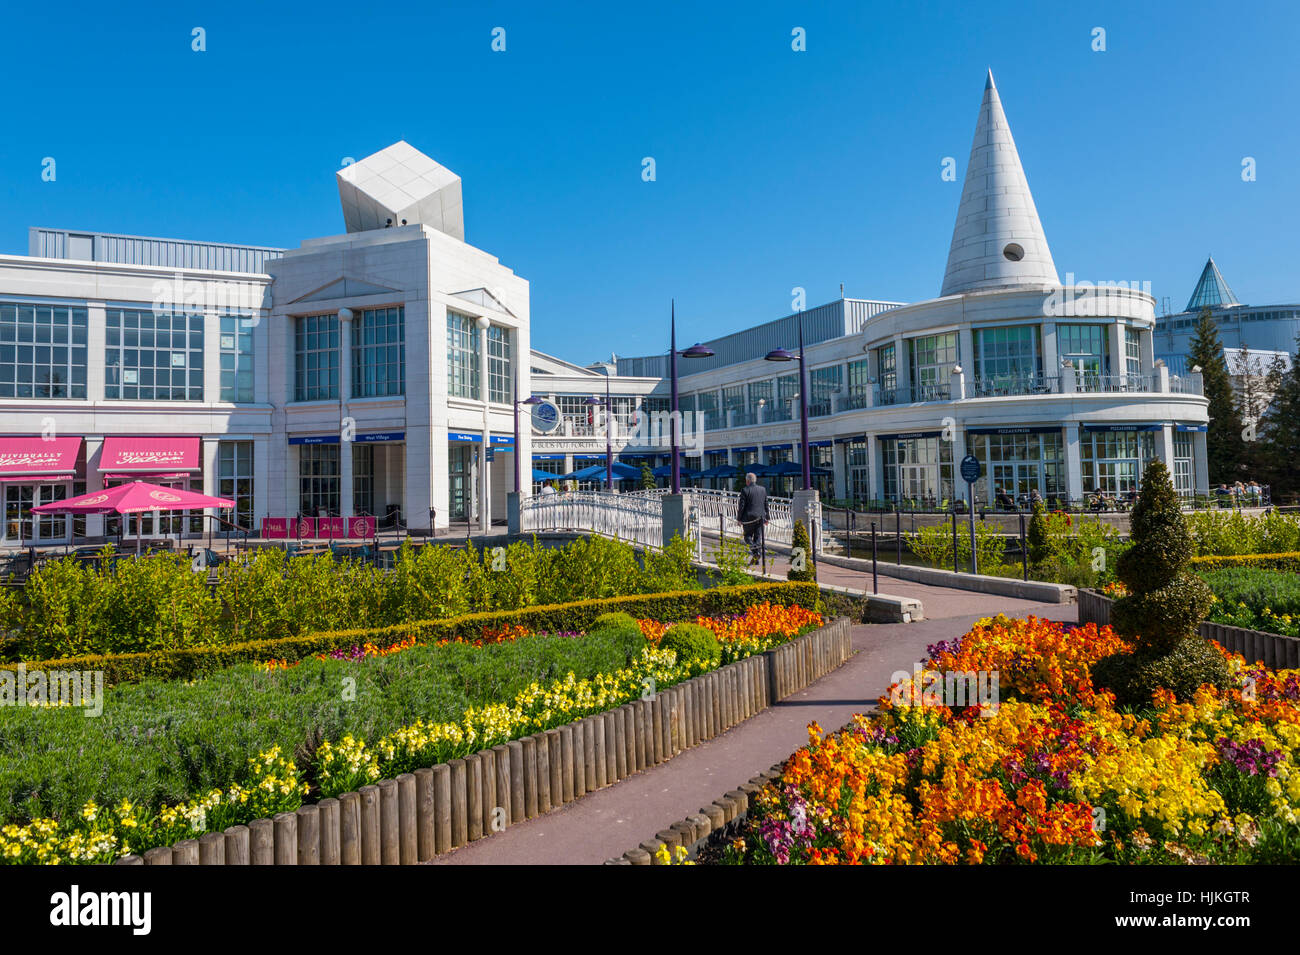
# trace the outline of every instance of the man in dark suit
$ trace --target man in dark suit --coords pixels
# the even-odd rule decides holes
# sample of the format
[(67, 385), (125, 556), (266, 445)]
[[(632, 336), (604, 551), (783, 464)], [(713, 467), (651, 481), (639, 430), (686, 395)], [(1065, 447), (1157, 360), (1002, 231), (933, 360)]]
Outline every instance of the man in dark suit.
[(765, 487), (757, 483), (755, 474), (751, 472), (745, 475), (745, 487), (740, 491), (737, 520), (743, 526), (745, 543), (751, 548), (751, 565), (758, 563), (762, 555), (762, 543), (761, 528), (769, 519), (769, 511)]

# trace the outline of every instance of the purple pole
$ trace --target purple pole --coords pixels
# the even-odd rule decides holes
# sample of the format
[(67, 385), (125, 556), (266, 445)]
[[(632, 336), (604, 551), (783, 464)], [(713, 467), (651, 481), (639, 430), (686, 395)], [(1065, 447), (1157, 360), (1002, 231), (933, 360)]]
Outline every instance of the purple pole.
[(803, 489), (808, 491), (811, 487), (808, 428), (808, 384), (805, 368), (804, 346), (802, 328), (802, 312), (798, 316), (799, 358), (801, 429), (801, 462)]
[(675, 299), (672, 304), (670, 351), (670, 421), (671, 443), (671, 494), (681, 494), (680, 462), (678, 456), (678, 437), (679, 419), (677, 365), (677, 351), (675, 341)]
[(612, 442), (610, 426), (612, 411), (610, 392), (609, 372), (606, 370), (605, 424), (607, 450), (606, 459), (607, 472), (606, 491), (612, 491)]

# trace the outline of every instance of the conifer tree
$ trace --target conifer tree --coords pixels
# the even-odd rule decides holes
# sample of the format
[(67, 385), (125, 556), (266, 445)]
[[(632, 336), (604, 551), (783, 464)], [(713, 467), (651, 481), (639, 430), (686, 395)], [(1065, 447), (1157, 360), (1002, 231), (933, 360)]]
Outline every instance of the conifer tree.
[(1246, 450), (1241, 415), (1235, 398), (1230, 374), (1223, 353), (1223, 347), (1211, 315), (1209, 307), (1201, 311), (1189, 349), (1189, 366), (1200, 366), (1204, 393), (1209, 401), (1208, 411), (1210, 419), (1207, 435), (1207, 458), (1210, 484), (1230, 483), (1240, 478)]

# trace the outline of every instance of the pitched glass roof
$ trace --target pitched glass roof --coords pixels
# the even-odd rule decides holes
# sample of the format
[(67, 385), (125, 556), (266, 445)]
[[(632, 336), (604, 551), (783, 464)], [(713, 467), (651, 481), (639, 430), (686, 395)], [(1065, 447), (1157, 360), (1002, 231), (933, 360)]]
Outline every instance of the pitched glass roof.
[(1207, 262), (1185, 310), (1189, 312), (1196, 312), (1207, 306), (1214, 307), (1241, 305), (1234, 295), (1211, 256)]

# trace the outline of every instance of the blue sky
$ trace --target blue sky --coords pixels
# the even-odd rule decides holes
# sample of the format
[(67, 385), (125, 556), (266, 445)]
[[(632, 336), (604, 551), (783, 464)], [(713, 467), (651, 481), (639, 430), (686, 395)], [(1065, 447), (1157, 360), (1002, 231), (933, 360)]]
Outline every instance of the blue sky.
[[(534, 347), (580, 361), (665, 350), (669, 299), (676, 297), (683, 340), (703, 339), (790, 313), (792, 287), (806, 288), (809, 306), (837, 298), (841, 281), (850, 296), (912, 302), (938, 294), (987, 66), (993, 69), (1058, 269), (1079, 279), (1147, 281), (1179, 311), (1211, 252), (1241, 301), (1257, 304), (1300, 301), (1296, 229), (1300, 192), (1296, 5), (1283, 3), (912, 4), (804, 3), (597, 5), (552, 3), (360, 4), (321, 0), (293, 14), (262, 3), (12, 5), (0, 15), (6, 133), (0, 141), (0, 252), (25, 253), (29, 225), (285, 246), (343, 231), (334, 174), (341, 164), (404, 138), (463, 177), (467, 238), (530, 281)], [(958, 182), (941, 181), (945, 156), (957, 158)], [(191, 29), (206, 29), (207, 52), (191, 51)], [(1242, 158), (1256, 159), (1257, 180), (1242, 182)], [(1091, 50), (1093, 27), (1106, 29), (1106, 52)], [(506, 52), (490, 50), (494, 27), (506, 30)], [(791, 50), (793, 28), (806, 29), (807, 51)], [(645, 156), (656, 159), (656, 182), (640, 178)], [(57, 181), (40, 179), (46, 156), (57, 161)]]

